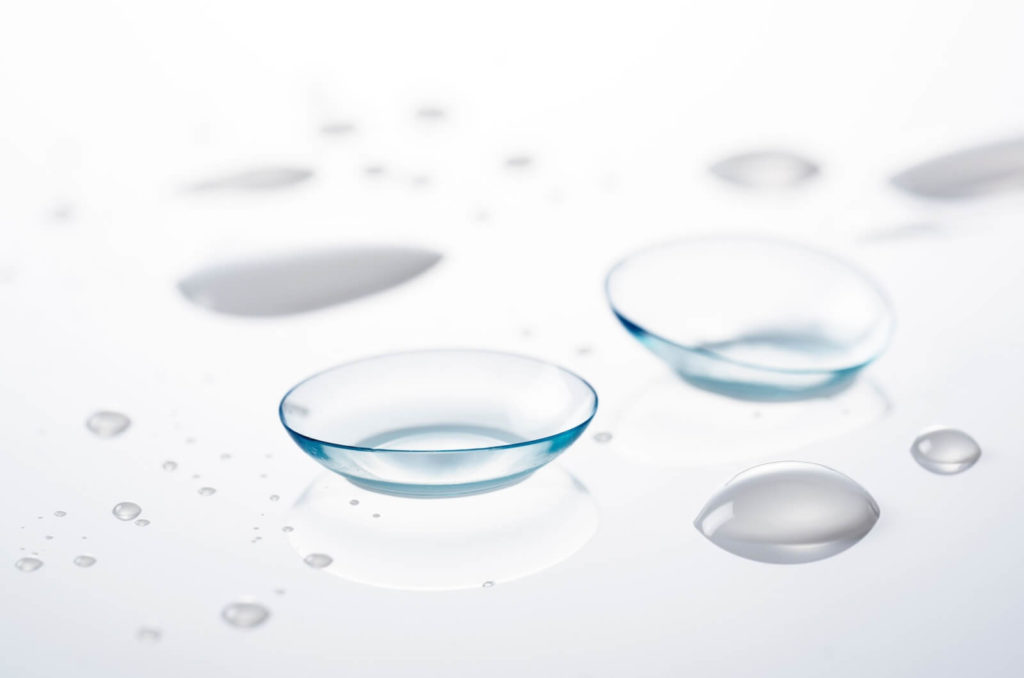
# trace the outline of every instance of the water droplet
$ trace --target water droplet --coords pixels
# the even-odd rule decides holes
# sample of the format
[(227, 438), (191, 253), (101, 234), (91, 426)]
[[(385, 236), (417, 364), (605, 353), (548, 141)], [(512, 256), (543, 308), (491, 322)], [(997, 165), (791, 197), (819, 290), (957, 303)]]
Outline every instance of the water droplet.
[(923, 162), (907, 169), (892, 178), (891, 182), (897, 187), (920, 197), (936, 199), (957, 199), (977, 197), (1009, 190), (1019, 190), (1024, 176), (1024, 138), (1016, 138), (969, 148)]
[(144, 527), (150, 525), (150, 521), (146, 519), (139, 519), (135, 521), (135, 525), (140, 527)]
[(295, 529), (291, 526), (284, 526), (283, 528), (282, 526), (282, 531), (286, 533), (292, 532)]
[(162, 465), (163, 470), (168, 471), (175, 471), (178, 467), (178, 463), (172, 460), (166, 460)]
[(382, 246), (323, 248), (273, 255), (265, 258), (227, 262), (200, 269), (179, 281), (178, 290), (191, 302), (206, 309), (230, 315), (245, 316), (283, 316), (312, 311), (347, 302), (389, 289), (413, 279), (437, 264), (443, 256), (435, 251), (412, 247)]
[(52, 540), (53, 538), (53, 536), (51, 535), (46, 535), (44, 538), (47, 540)]
[(274, 494), (269, 496), (270, 501), (275, 502), (279, 501), (280, 498), (279, 495)]
[(505, 166), (510, 169), (526, 169), (532, 166), (534, 161), (532, 157), (528, 155), (513, 155), (505, 159)]
[(333, 558), (328, 555), (319, 553), (308, 554), (304, 559), (305, 563), (312, 568), (317, 569), (321, 569), (327, 567), (333, 562)]
[(741, 154), (724, 159), (712, 165), (709, 170), (721, 179), (738, 186), (751, 189), (774, 189), (794, 187), (816, 176), (820, 171), (818, 166), (805, 158), (787, 151), (762, 151)]
[(54, 516), (58, 517), (62, 517), (66, 516), (66, 512), (61, 510), (58, 510), (54, 512)]
[(129, 418), (122, 413), (110, 411), (100, 411), (91, 415), (86, 422), (86, 426), (89, 431), (101, 438), (111, 438), (117, 436), (125, 431), (131, 423)]
[(36, 570), (43, 566), (43, 561), (37, 558), (31, 557), (20, 558), (15, 564), (15, 567), (21, 571), (26, 572), (31, 572)]
[(225, 460), (226, 460), (230, 459), (232, 455), (228, 453), (223, 453), (220, 455), (220, 459)]
[(365, 176), (372, 178), (377, 178), (381, 177), (386, 173), (386, 169), (383, 165), (377, 164), (371, 164), (364, 167), (363, 169)]
[(230, 625), (239, 628), (253, 628), (258, 626), (265, 622), (270, 615), (270, 611), (264, 606), (258, 603), (252, 602), (234, 602), (224, 607), (221, 613), (222, 618)]
[(981, 455), (981, 448), (971, 436), (957, 429), (947, 428), (935, 428), (924, 432), (915, 439), (911, 447), (912, 456), (923, 468), (938, 474), (955, 474), (967, 470), (977, 462)]
[(421, 106), (416, 112), (416, 119), (427, 122), (435, 122), (444, 120), (446, 116), (446, 111), (438, 106)]
[(343, 136), (352, 134), (356, 131), (356, 127), (353, 123), (341, 121), (334, 121), (323, 124), (320, 129), (320, 133), (325, 136)]
[(146, 643), (155, 643), (160, 641), (162, 637), (162, 630), (151, 627), (140, 627), (136, 633), (136, 637), (138, 641)]
[(200, 474), (194, 474), (190, 477), (193, 479), (198, 479), (201, 477)]
[(599, 432), (594, 435), (594, 440), (597, 442), (602, 443), (610, 441), (612, 438), (612, 434), (609, 432)]
[(77, 566), (81, 567), (86, 568), (90, 567), (96, 563), (96, 558), (88, 555), (80, 555), (73, 558), (73, 563)]
[(278, 588), (280, 589), (275, 589), (274, 593), (278, 595), (283, 595), (286, 593), (285, 589), (284, 589)]
[(494, 586), (495, 582), (493, 581), (488, 580), (488, 581), (483, 582), (482, 587), (485, 588), (489, 588)]
[(125, 521), (133, 520), (138, 517), (142, 510), (140, 506), (133, 502), (121, 502), (114, 506), (112, 512), (114, 516), (120, 520)]
[(304, 167), (266, 167), (251, 169), (230, 175), (201, 181), (191, 185), (188, 190), (195, 192), (236, 191), (263, 191), (290, 187), (306, 181), (313, 177), (314, 173), (312, 169)]
[(371, 517), (376, 518), (380, 518), (381, 516), (381, 514), (377, 513), (375, 513), (371, 515), (373, 516)]
[(349, 503), (350, 505), (355, 506), (359, 504), (360, 503), (358, 499), (351, 499)]
[(773, 563), (804, 563), (832, 556), (845, 550), (865, 536), (879, 519), (879, 508), (869, 493), (852, 479), (828, 467), (804, 462), (775, 462), (754, 467), (735, 476), (709, 500), (694, 522), (697, 529), (718, 546), (734, 554), (754, 560)]
[(198, 494), (202, 496), (210, 496), (216, 493), (217, 490), (215, 488), (206, 486), (198, 489)]

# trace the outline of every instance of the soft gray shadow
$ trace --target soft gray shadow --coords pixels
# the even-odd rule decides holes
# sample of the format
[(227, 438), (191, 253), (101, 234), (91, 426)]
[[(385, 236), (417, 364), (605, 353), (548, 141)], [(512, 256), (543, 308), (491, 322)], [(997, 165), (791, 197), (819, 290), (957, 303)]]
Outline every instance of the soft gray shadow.
[(258, 192), (286, 188), (302, 183), (313, 177), (315, 171), (306, 167), (297, 167), (282, 166), (254, 168), (231, 174), (199, 181), (186, 187), (188, 191), (197, 193), (218, 192)]
[(864, 427), (886, 415), (891, 406), (881, 390), (861, 377), (841, 390), (819, 397), (790, 400), (756, 402), (708, 392), (670, 375), (658, 379), (630, 397), (626, 407), (612, 424), (613, 446), (618, 452), (634, 461), (669, 467), (702, 467), (770, 459), (781, 454), (790, 454), (799, 448), (841, 436)]
[(709, 167), (710, 172), (728, 183), (748, 189), (774, 189), (794, 187), (812, 179), (820, 173), (820, 166), (806, 158), (791, 152), (779, 150), (765, 150), (739, 154), (722, 159)]
[(552, 463), (523, 482), (503, 490), (464, 497), (427, 500), (379, 494), (360, 489), (337, 474), (324, 474), (311, 484), (286, 517), (289, 541), (304, 561), (319, 561), (326, 572), (349, 580), (380, 587), (413, 590), (447, 590), (487, 587), (547, 569), (573, 555), (588, 542), (598, 527), (597, 507), (586, 488), (568, 473)]
[(386, 290), (414, 278), (434, 266), (443, 257), (440, 253), (420, 248), (379, 246), (375, 247), (336, 247), (287, 254), (263, 259), (216, 264), (193, 272), (178, 282), (178, 290), (192, 303), (220, 313), (241, 316), (278, 316), (296, 314), (343, 303)]
[(976, 197), (999, 192), (1024, 189), (1024, 138), (1002, 141), (959, 151), (926, 161), (905, 170), (891, 178), (891, 183), (902, 190), (921, 197), (936, 199), (958, 199)]

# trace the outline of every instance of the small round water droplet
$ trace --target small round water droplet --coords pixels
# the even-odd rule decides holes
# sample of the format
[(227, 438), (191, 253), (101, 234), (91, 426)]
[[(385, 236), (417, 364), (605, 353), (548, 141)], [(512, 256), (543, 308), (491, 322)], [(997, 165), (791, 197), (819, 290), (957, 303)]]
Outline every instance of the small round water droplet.
[(333, 558), (328, 555), (319, 553), (308, 554), (304, 559), (304, 562), (309, 566), (315, 569), (321, 569), (327, 567), (333, 562)]
[(594, 435), (594, 440), (597, 442), (602, 443), (610, 441), (612, 438), (612, 434), (609, 432), (599, 432)]
[(804, 563), (829, 557), (848, 549), (866, 535), (879, 519), (879, 508), (869, 493), (852, 479), (830, 468), (806, 462), (775, 462), (748, 469), (733, 478), (709, 500), (694, 522), (697, 529), (718, 546), (734, 554), (754, 560), (773, 563)]
[(45, 538), (45, 540), (52, 540), (53, 538), (53, 536), (51, 535), (47, 535), (43, 538)]
[(274, 494), (269, 496), (270, 501), (275, 502), (279, 500), (280, 499), (279, 495)]
[(146, 643), (155, 643), (160, 641), (162, 637), (162, 630), (152, 627), (142, 627), (137, 630), (136, 637), (138, 641)]
[(282, 526), (282, 531), (286, 533), (292, 532), (295, 529), (291, 526), (284, 526), (283, 528)]
[(58, 517), (62, 517), (66, 516), (66, 512), (61, 510), (59, 510), (54, 512), (54, 516)]
[(121, 502), (114, 506), (112, 512), (114, 516), (120, 520), (125, 521), (133, 520), (138, 517), (142, 510), (140, 506), (133, 502)]
[(253, 628), (258, 626), (265, 622), (270, 615), (270, 611), (264, 606), (258, 603), (252, 602), (234, 602), (224, 607), (221, 613), (222, 618), (229, 624), (237, 628)]
[(371, 517), (376, 518), (380, 518), (381, 516), (381, 514), (377, 513), (375, 513), (371, 515), (373, 516)]
[(912, 456), (925, 469), (938, 474), (955, 474), (967, 470), (977, 462), (981, 455), (981, 448), (973, 438), (964, 432), (957, 429), (947, 428), (935, 428), (924, 432), (915, 439), (911, 447)]
[(32, 572), (43, 566), (43, 561), (37, 558), (31, 557), (24, 557), (15, 562), (15, 567), (19, 570), (25, 572)]
[(166, 460), (162, 465), (162, 469), (166, 471), (175, 471), (178, 467), (178, 463), (172, 460)]
[(495, 582), (493, 581), (488, 580), (488, 581), (483, 582), (482, 587), (485, 588), (489, 588), (494, 586)]
[(86, 568), (90, 567), (96, 563), (96, 558), (88, 555), (80, 555), (73, 558), (73, 563), (77, 566), (81, 567)]
[(350, 505), (355, 506), (359, 504), (360, 503), (358, 499), (353, 499), (349, 501)]
[(232, 455), (228, 453), (222, 453), (219, 458), (223, 460), (227, 460), (231, 458)]
[(130, 419), (125, 415), (117, 412), (109, 411), (99, 411), (90, 416), (86, 422), (86, 428), (99, 437), (104, 438), (109, 438), (114, 437), (124, 432), (130, 426)]
[(150, 521), (146, 519), (139, 519), (135, 521), (135, 525), (140, 527), (144, 527), (150, 525)]
[(203, 487), (198, 489), (198, 494), (202, 496), (209, 496), (215, 494), (217, 490), (215, 488), (206, 486), (208, 487)]

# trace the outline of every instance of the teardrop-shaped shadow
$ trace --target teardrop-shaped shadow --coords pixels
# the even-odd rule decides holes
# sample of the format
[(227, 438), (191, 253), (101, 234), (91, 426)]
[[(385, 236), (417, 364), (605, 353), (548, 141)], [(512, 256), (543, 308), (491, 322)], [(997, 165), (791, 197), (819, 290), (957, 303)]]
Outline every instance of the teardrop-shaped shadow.
[(179, 280), (178, 289), (188, 300), (197, 305), (221, 313), (240, 316), (281, 316), (305, 312), (343, 303), (386, 290), (412, 279), (434, 266), (443, 257), (440, 253), (420, 248), (379, 246), (375, 247), (338, 247), (299, 252), (261, 259), (223, 263), (200, 269)]
[(976, 197), (1011, 190), (1024, 190), (1024, 138), (1003, 141), (962, 150), (922, 162), (899, 173), (891, 178), (891, 183), (902, 190), (920, 197), (935, 199), (959, 199)]
[(614, 447), (621, 454), (635, 461), (670, 467), (701, 467), (770, 458), (781, 453), (788, 453), (803, 446), (837, 437), (863, 427), (885, 415), (889, 409), (888, 400), (878, 388), (862, 378), (854, 381), (845, 388), (819, 397), (796, 400), (756, 401), (738, 399), (700, 389), (672, 375), (666, 375), (650, 384), (634, 396), (613, 425)]
[(199, 181), (186, 187), (187, 191), (197, 193), (222, 192), (258, 192), (288, 188), (307, 181), (313, 177), (314, 173), (312, 169), (305, 167), (279, 166), (281, 167), (260, 167)]
[(577, 552), (595, 533), (598, 522), (597, 508), (587, 489), (569, 473), (551, 464), (516, 486), (489, 493), (447, 499), (418, 499), (366, 492), (336, 474), (323, 474), (308, 487), (287, 516), (290, 542), (302, 558), (321, 553), (332, 558), (324, 571), (352, 581), (380, 587), (410, 590), (449, 590), (475, 588), (516, 579), (554, 566)]

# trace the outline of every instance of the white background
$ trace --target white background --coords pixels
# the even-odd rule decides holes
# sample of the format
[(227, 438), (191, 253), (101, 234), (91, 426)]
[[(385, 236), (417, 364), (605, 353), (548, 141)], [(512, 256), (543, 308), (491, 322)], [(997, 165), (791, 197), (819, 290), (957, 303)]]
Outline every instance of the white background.
[[(898, 195), (884, 183), (890, 174), (934, 154), (1021, 133), (1024, 5), (1008, 2), (432, 3), (70, 2), (7, 3), (0, 27), (0, 674), (13, 677), (239, 675), (1018, 676), (1024, 666), (1019, 631), (1024, 621), (1020, 405), (1024, 372), (1021, 196), (932, 205)], [(457, 591), (414, 592), (363, 585), (306, 567), (280, 531), (291, 505), (321, 470), (288, 440), (276, 419), (277, 400), (292, 383), (330, 364), (390, 350), (449, 345), (509, 349), (562, 363), (591, 379), (603, 399), (593, 429), (616, 435), (609, 445), (583, 439), (558, 462), (585, 485), (600, 511), (598, 533), (579, 553), (540, 574)], [(890, 290), (900, 322), (893, 345), (857, 388), (877, 390), (885, 411), (843, 426), (828, 402), (783, 410), (787, 424), (762, 435), (743, 407), (686, 391), (615, 323), (601, 295), (602, 274), (621, 254), (669, 236), (729, 230), (778, 234), (818, 243), (861, 263)], [(862, 543), (834, 558), (803, 566), (774, 566), (743, 560), (713, 547), (690, 526), (700, 507), (730, 476), (757, 461), (800, 458), (833, 466), (856, 479), (878, 499), (883, 517)], [(446, 256), (438, 267), (403, 287), (340, 307), (291, 318), (249, 320), (219, 316), (189, 305), (174, 289), (181, 275), (222, 258), (345, 243), (397, 243), (434, 248)], [(807, 188), (774, 196), (747, 193), (716, 183), (705, 166), (726, 154), (765, 146), (789, 147), (823, 163), (824, 175)], [(986, 450), (977, 466), (959, 477), (931, 476), (912, 461), (907, 447), (920, 428), (937, 423), (961, 426)], [(182, 185), (235, 170), (282, 163), (313, 167), (316, 179), (292, 190), (237, 196), (189, 196)], [(637, 432), (631, 406), (661, 389), (686, 406), (660, 430)], [(269, 605), (273, 616), (259, 628), (240, 632), (219, 619), (224, 604), (248, 596)], [(84, 418), (102, 407), (127, 412), (134, 424), (122, 437), (104, 442), (85, 431)], [(123, 499), (139, 502), (151, 526), (115, 521), (109, 509)], [(357, 125), (352, 136), (328, 139), (318, 129), (333, 120)], [(722, 417), (721, 437), (687, 437), (709, 417)], [(413, 115), (424, 104), (446, 109), (446, 120), (428, 124)], [(27, 575), (12, 564), (31, 551), (47, 564)], [(506, 156), (533, 156), (529, 170), (507, 171)], [(924, 224), (900, 237), (864, 239), (863, 235)], [(162, 629), (156, 644), (135, 639), (142, 625)], [(98, 557), (90, 570), (70, 564), (79, 552)], [(380, 179), (363, 176), (368, 163), (387, 168)]]

